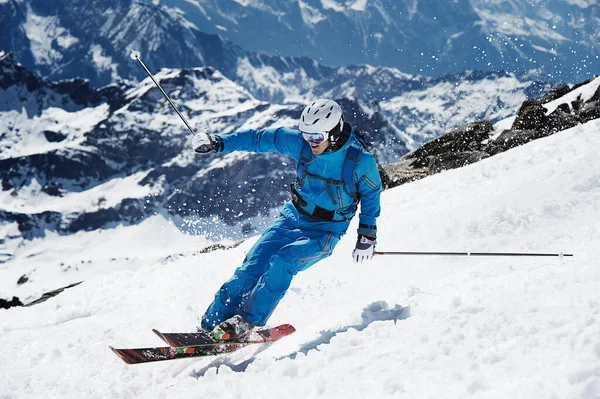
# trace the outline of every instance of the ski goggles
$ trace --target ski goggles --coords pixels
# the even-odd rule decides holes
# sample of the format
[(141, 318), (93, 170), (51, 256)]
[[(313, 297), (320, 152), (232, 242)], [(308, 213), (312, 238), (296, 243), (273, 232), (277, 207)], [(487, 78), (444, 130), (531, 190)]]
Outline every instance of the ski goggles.
[(302, 135), (305, 141), (315, 144), (319, 144), (327, 140), (330, 134), (326, 132), (322, 133), (316, 133), (302, 132)]

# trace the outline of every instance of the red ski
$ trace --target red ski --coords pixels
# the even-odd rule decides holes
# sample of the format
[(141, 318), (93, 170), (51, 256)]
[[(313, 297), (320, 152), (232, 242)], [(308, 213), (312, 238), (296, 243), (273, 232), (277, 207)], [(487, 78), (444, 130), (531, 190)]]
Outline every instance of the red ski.
[(176, 346), (143, 348), (121, 349), (117, 349), (110, 346), (109, 348), (127, 364), (137, 364), (185, 358), (194, 358), (212, 356), (233, 352), (250, 345), (274, 342), (282, 338), (295, 332), (295, 328), (287, 323), (276, 327), (254, 331), (250, 336), (247, 341), (241, 342), (222, 341), (192, 345), (187, 344), (183, 346), (177, 345), (184, 339), (188, 342), (194, 338), (205, 340), (206, 336), (203, 333), (161, 333), (156, 330), (152, 330), (168, 343), (176, 344)]

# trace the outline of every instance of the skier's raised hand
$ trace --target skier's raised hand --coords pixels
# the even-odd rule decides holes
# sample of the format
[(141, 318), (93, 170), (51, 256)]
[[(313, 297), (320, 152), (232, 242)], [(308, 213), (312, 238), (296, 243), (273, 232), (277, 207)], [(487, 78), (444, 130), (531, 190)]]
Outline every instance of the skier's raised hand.
[(196, 153), (204, 153), (217, 152), (217, 141), (214, 136), (205, 132), (200, 132), (194, 134), (192, 138), (192, 145)]
[(356, 244), (355, 248), (352, 253), (352, 256), (355, 263), (362, 263), (363, 260), (368, 260), (372, 258), (374, 254), (376, 242), (374, 238), (371, 238), (363, 235), (359, 235)]

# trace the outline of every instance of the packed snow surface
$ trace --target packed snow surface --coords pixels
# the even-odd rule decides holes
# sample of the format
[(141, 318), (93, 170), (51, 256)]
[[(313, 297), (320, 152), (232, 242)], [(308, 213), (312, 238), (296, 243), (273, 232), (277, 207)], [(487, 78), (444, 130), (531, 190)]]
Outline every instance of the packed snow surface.
[[(82, 279), (75, 265), (85, 268), (85, 282), (37, 306), (0, 310), (0, 398), (368, 398), (600, 398), (600, 140), (600, 119), (525, 145), (460, 169), (449, 171), (383, 192), (378, 244), (380, 251), (571, 252), (575, 257), (378, 256), (368, 263), (353, 265), (350, 255), (355, 240), (356, 220), (332, 256), (297, 276), (270, 320), (270, 324), (292, 323), (298, 332), (266, 348), (249, 348), (220, 358), (192, 359), (134, 366), (125, 365), (107, 346), (136, 347), (162, 345), (150, 328), (167, 332), (193, 330), (217, 288), (231, 275), (257, 238), (250, 239), (233, 249), (199, 253), (208, 244), (203, 238), (186, 236), (168, 228), (157, 217), (140, 226), (76, 234), (69, 237), (47, 236), (18, 249), (14, 259), (0, 266), (1, 296), (37, 291), (35, 285), (62, 285)], [(39, 262), (40, 277), (17, 288), (19, 262)], [(73, 269), (60, 270), (60, 262), (72, 263)]]

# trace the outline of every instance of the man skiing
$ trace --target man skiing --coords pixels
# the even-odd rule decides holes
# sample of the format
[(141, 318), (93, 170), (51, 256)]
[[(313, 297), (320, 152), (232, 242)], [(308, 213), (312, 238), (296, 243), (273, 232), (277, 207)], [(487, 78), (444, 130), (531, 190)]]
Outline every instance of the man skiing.
[(374, 157), (364, 149), (363, 143), (349, 124), (344, 122), (341, 107), (333, 100), (319, 99), (304, 108), (299, 123), (299, 131), (281, 127), (261, 130), (248, 129), (225, 135), (196, 134), (192, 140), (193, 149), (198, 153), (243, 151), (256, 152), (277, 152), (290, 156), (297, 163), (297, 179), (292, 185), (292, 199), (283, 206), (280, 215), (253, 246), (243, 263), (220, 289), (201, 320), (201, 328), (218, 340), (243, 340), (255, 327), (264, 325), (290, 285), (293, 276), (330, 255), (354, 216), (360, 203), (358, 238), (352, 255), (355, 262), (372, 259), (376, 243), (376, 219), (380, 213), (380, 199), (381, 181)]

